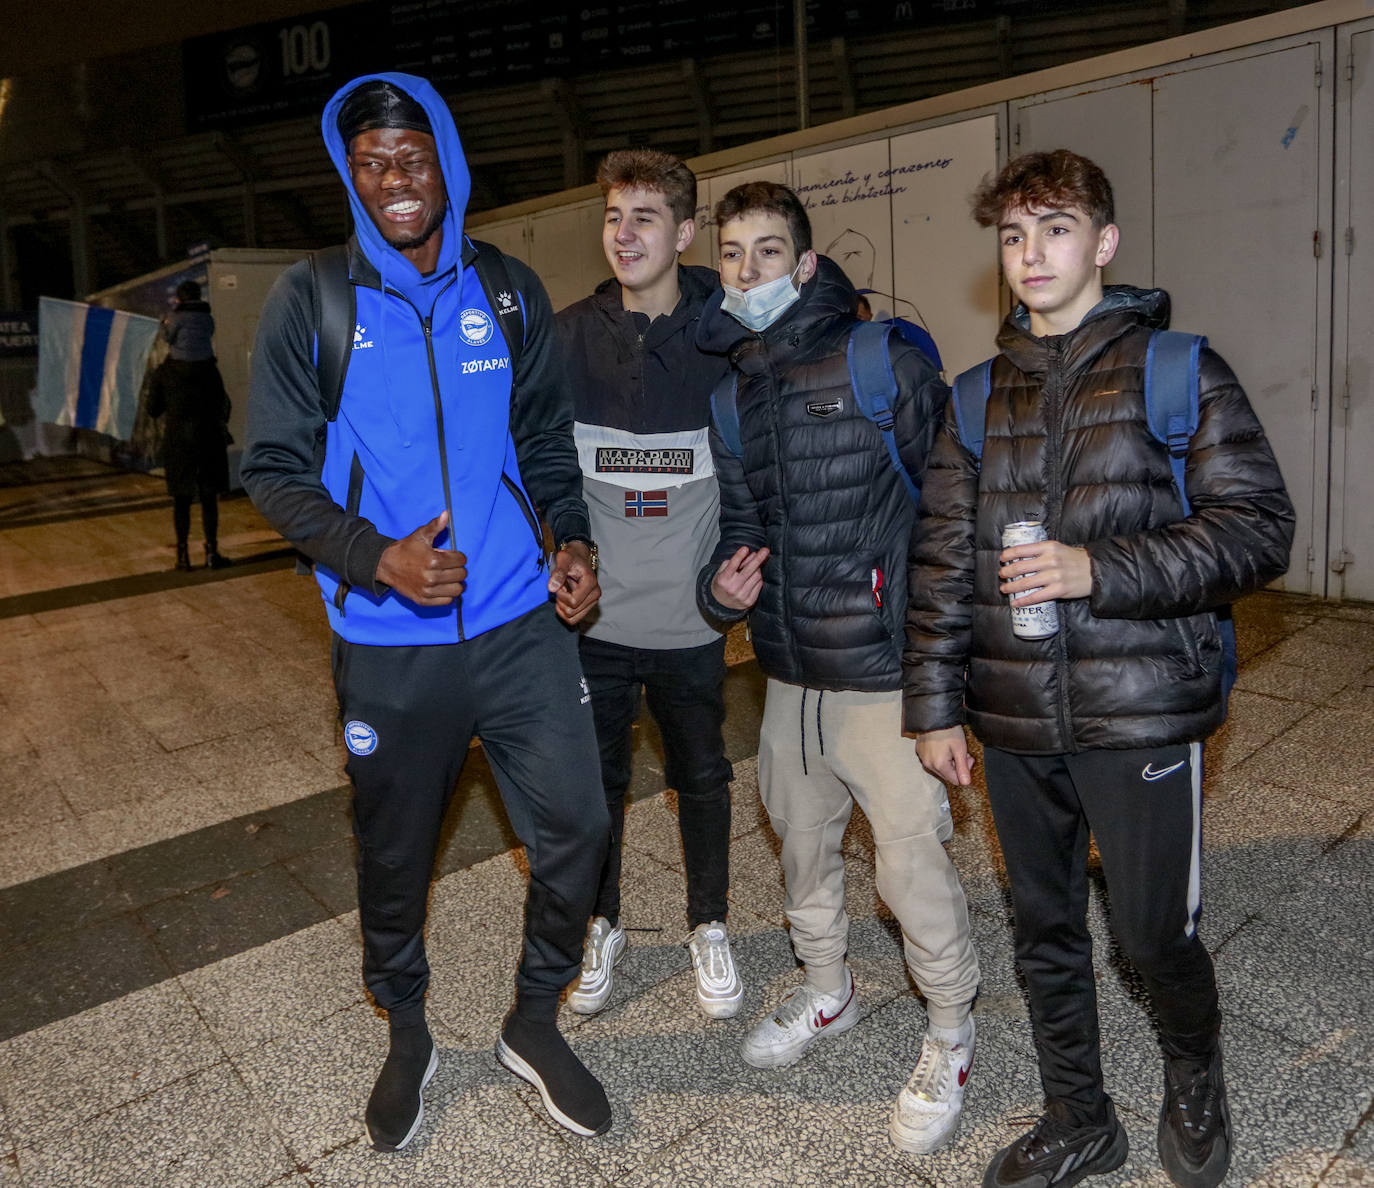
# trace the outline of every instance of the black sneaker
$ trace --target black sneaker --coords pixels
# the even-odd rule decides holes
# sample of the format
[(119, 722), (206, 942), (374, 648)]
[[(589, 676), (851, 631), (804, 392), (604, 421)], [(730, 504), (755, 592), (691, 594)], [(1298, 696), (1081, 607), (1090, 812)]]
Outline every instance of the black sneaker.
[(612, 1120), (611, 1109), (602, 1086), (572, 1051), (554, 1022), (532, 1022), (512, 1013), (506, 1021), (496, 1047), (496, 1057), (501, 1064), (536, 1088), (549, 1114), (564, 1127), (582, 1136), (600, 1135), (609, 1129)]
[(365, 1124), (369, 1142), (377, 1151), (396, 1151), (405, 1147), (417, 1132), (423, 1119), (422, 1091), (434, 1075), (438, 1063), (437, 1050), (426, 1027), (422, 1026), (393, 1031), (390, 1051), (370, 1096), (365, 1115)]
[(1231, 1149), (1231, 1127), (1222, 1067), (1220, 1048), (1207, 1064), (1183, 1059), (1165, 1059), (1165, 1092), (1158, 1129), (1158, 1150), (1162, 1166), (1174, 1183), (1182, 1188), (1211, 1188), (1220, 1183), (1228, 1171)]
[(1051, 1102), (1046, 1111), (1029, 1132), (998, 1152), (983, 1175), (983, 1188), (1002, 1188), (1014, 1185), (1020, 1188), (1067, 1188), (1087, 1177), (1113, 1171), (1125, 1162), (1128, 1150), (1127, 1134), (1117, 1119), (1113, 1105), (1108, 1101), (1108, 1122), (1103, 1125), (1076, 1126), (1067, 1121), (1067, 1113), (1057, 1102)]

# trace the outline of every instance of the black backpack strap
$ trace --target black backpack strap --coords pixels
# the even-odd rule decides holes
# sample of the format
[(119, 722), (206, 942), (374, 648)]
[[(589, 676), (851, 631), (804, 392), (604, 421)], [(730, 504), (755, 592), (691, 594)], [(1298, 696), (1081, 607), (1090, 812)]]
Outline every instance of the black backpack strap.
[(513, 375), (524, 342), (525, 324), (519, 294), (511, 280), (503, 253), (492, 244), (468, 238), (476, 253), (474, 265), (488, 303), (506, 340)]
[(349, 276), (348, 249), (347, 245), (336, 245), (310, 253), (309, 257), (312, 286), (312, 308), (315, 336), (316, 366), (322, 403), (328, 421), (333, 421), (337, 416), (346, 373), (350, 361), (356, 320), (356, 296)]

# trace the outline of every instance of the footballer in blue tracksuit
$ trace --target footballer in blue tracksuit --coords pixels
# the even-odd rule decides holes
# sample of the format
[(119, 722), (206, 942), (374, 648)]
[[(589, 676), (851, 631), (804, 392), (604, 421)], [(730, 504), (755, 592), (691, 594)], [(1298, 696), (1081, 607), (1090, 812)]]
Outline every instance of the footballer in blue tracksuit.
[[(423, 1120), (422, 1091), (438, 1064), (423, 1012), (429, 974), (423, 936), (428, 890), (443, 816), (473, 736), (480, 736), (514, 830), (527, 849), (530, 878), (516, 1000), (496, 1048), (501, 1063), (536, 1086), (552, 1116), (579, 1134), (601, 1133), (611, 1122), (603, 1088), (565, 1043), (554, 1022), (561, 990), (579, 973), (583, 940), (609, 835), (590, 701), (571, 630), (600, 596), (549, 298), (535, 275), (517, 260), (504, 260), (515, 296), (502, 289), (489, 301), (462, 226), (470, 177), (449, 108), (427, 81), (406, 74), (356, 78), (334, 96), (323, 113), (323, 137), (347, 190), (355, 227), (348, 260), (357, 318), (336, 416), (320, 388), (312, 270), (304, 261), (283, 273), (264, 305), (253, 362), (242, 479), (262, 515), (311, 560), (333, 633), (332, 664), (352, 783), (366, 984), (391, 1021), (391, 1047), (366, 1109), (368, 1139), (381, 1151), (408, 1144)], [(516, 301), (524, 334), (513, 363), (503, 325)], [(557, 545), (551, 564), (546, 555), (541, 518)]]

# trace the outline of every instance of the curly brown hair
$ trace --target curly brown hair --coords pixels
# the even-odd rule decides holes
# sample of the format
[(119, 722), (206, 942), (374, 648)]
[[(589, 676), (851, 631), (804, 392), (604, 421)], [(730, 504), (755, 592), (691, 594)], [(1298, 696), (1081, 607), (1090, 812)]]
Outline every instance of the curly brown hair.
[(697, 199), (697, 181), (694, 173), (683, 161), (669, 153), (647, 148), (615, 150), (606, 155), (597, 167), (596, 180), (605, 196), (614, 188), (642, 189), (662, 194), (675, 221), (679, 224), (695, 216)]
[(1039, 207), (1055, 209), (1073, 207), (1086, 213), (1095, 227), (1100, 228), (1114, 221), (1114, 199), (1111, 185), (1102, 169), (1092, 161), (1067, 149), (1026, 153), (1012, 159), (994, 176), (986, 177), (972, 197), (972, 216), (981, 227), (998, 226), (1009, 212), (1021, 208)]

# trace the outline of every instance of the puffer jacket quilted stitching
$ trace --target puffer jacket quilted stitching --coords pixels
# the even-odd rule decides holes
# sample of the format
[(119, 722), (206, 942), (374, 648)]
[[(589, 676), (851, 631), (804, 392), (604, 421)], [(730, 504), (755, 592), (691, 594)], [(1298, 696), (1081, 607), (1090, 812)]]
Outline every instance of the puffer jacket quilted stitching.
[[(1165, 449), (1148, 431), (1143, 394), (1144, 362), (1150, 330), (1168, 325), (1169, 303), (1166, 292), (1113, 287), (1080, 326), (1066, 335), (1035, 338), (1015, 313), (1001, 327), (988, 407), (981, 471), (959, 439), (952, 411), (947, 414), (927, 471), (913, 548), (905, 666), (905, 725), (918, 733), (966, 722), (984, 744), (1029, 755), (1149, 747), (1202, 739), (1221, 722), (1220, 643), (1214, 610), (1286, 572), (1295, 516), (1269, 444), (1235, 376), (1215, 352), (1203, 350), (1200, 363), (1200, 424), (1190, 444), (1185, 481), (1193, 513), (1185, 520)], [(1012, 632), (1007, 599), (998, 591), (997, 561), (1003, 524), (1028, 519), (1044, 520), (1050, 538), (1088, 549), (1093, 571), (1091, 597), (1059, 602), (1060, 633), (1042, 641), (1019, 639)]]
[[(846, 357), (853, 324), (854, 291), (838, 266), (821, 256), (817, 272), (779, 323), (756, 335), (719, 310), (719, 293), (704, 312), (698, 340), (704, 349), (728, 351), (735, 368), (742, 455), (734, 458), (713, 428), (712, 450), (721, 489), (721, 542), (698, 578), (698, 599), (704, 610), (725, 622), (743, 617), (713, 599), (710, 584), (720, 562), (742, 546), (771, 549), (763, 570), (764, 587), (750, 618), (754, 651), (764, 672), (777, 680), (824, 690), (893, 691), (901, 686), (901, 647), (907, 554), (915, 509), (876, 426), (854, 405)], [(921, 474), (949, 392), (929, 359), (895, 334), (888, 344), (899, 391), (894, 404), (896, 441), (909, 474)]]

